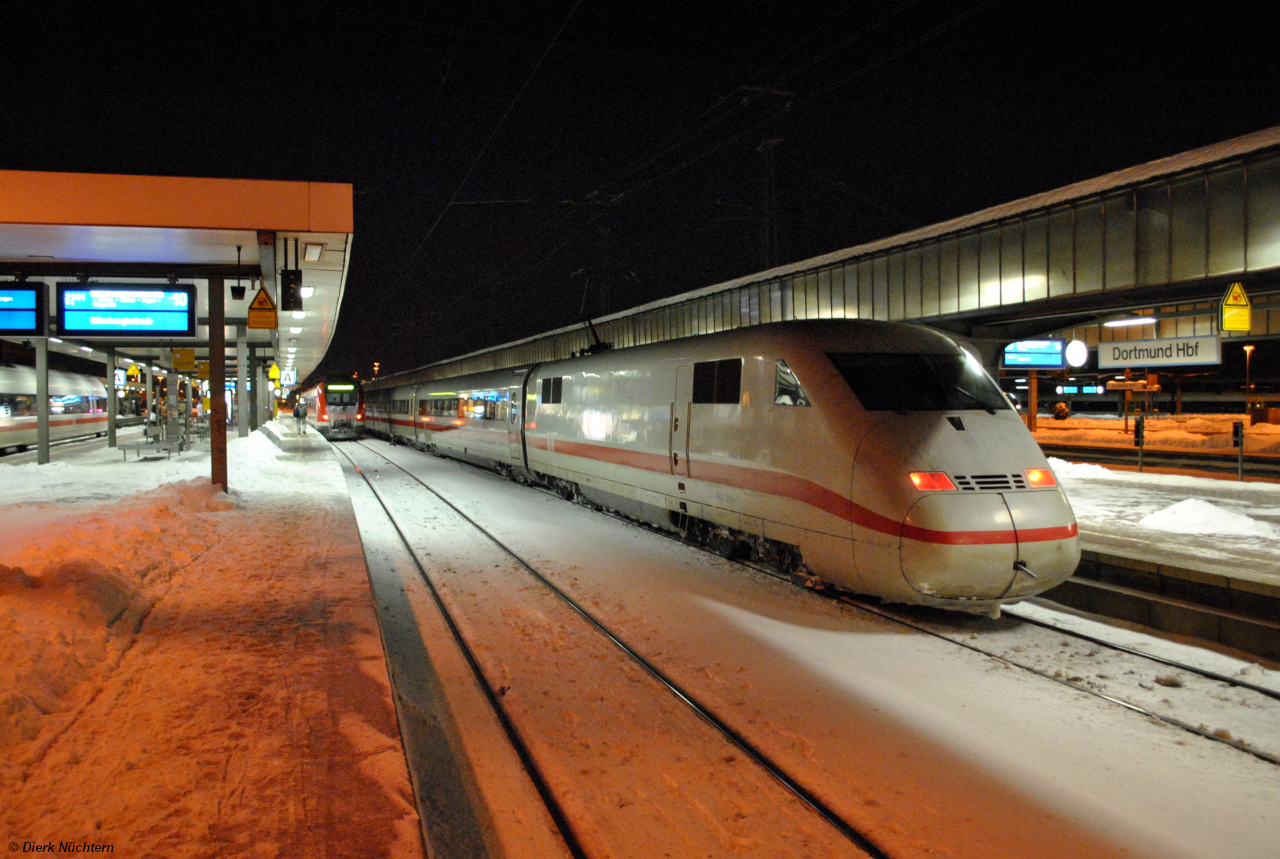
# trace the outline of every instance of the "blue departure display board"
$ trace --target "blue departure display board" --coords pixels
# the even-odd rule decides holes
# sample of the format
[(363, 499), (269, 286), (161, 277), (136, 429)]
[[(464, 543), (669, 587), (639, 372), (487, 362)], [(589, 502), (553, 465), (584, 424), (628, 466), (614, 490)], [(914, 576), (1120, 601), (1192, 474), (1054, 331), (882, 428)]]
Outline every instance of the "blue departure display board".
[(45, 292), (46, 286), (42, 283), (34, 284), (4, 282), (0, 284), (0, 336), (46, 336)]
[(1002, 366), (1008, 369), (1064, 369), (1067, 365), (1065, 357), (1065, 340), (1058, 338), (1020, 341), (1007, 345), (1003, 351)]
[(58, 285), (58, 327), (62, 334), (85, 337), (170, 338), (196, 336), (195, 287), (191, 285), (149, 284), (121, 284), (65, 283)]

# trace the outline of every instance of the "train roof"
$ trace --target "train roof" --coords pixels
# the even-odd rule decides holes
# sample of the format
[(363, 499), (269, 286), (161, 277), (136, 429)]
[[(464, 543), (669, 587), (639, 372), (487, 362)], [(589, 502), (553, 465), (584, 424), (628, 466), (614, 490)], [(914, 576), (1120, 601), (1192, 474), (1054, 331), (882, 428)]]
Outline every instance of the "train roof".
[[(55, 370), (48, 370), (49, 396), (81, 396), (99, 398), (104, 398), (108, 395), (103, 381), (97, 378)], [(36, 396), (36, 376), (34, 367), (22, 366), (0, 366), (0, 393), (15, 395)]]

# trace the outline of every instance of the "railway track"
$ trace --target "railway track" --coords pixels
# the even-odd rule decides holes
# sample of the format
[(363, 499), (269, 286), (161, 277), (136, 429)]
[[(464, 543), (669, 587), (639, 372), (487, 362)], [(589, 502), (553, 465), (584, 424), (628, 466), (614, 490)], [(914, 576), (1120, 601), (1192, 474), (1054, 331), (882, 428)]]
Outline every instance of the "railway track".
[[(884, 857), (890, 855), (699, 700), (695, 691), (681, 686), (630, 646), (588, 608), (550, 580), (451, 501), (391, 459), (364, 445), (334, 447), (357, 470), (400, 537), (506, 734), (551, 815), (569, 854), (577, 857), (663, 855), (662, 834), (652, 830), (645, 844), (635, 844), (636, 813), (600, 784), (591, 759), (580, 747), (626, 746), (631, 757), (676, 755), (682, 763), (674, 769), (691, 778), (695, 769), (708, 786), (680, 790), (724, 792), (684, 824), (677, 820), (680, 803), (657, 803), (658, 823), (677, 829), (671, 848), (685, 852), (696, 846), (681, 839), (714, 837), (714, 831), (750, 826), (781, 839), (773, 855), (860, 855)], [(427, 492), (433, 500), (432, 527), (446, 527), (481, 535), (493, 552), (484, 563), (501, 587), (520, 593), (520, 608), (505, 607), (456, 575), (441, 574), (441, 557), (424, 558), (422, 499)], [(635, 788), (640, 794), (664, 794), (672, 761), (656, 762), (662, 778)], [(585, 665), (593, 667), (591, 688), (574, 689), (573, 673)], [(569, 677), (535, 664), (563, 653), (572, 657), (562, 663)], [(708, 827), (705, 816), (719, 806), (738, 809)], [(649, 774), (643, 764), (619, 770), (642, 779)], [(486, 605), (499, 608), (498, 616), (485, 616)], [(504, 647), (504, 639), (515, 640), (516, 647)], [(683, 824), (701, 832), (679, 831)], [(605, 699), (621, 698), (616, 708)], [(627, 728), (640, 733), (626, 738)]]
[[(1215, 742), (1223, 743), (1272, 764), (1280, 765), (1280, 743), (1264, 748), (1238, 736), (1240, 732), (1177, 716), (1172, 711), (1174, 704), (1166, 699), (1162, 708), (1157, 701), (1142, 703), (1124, 695), (1108, 694), (1098, 680), (1056, 667), (1042, 670), (1021, 656), (1031, 647), (1044, 649), (1044, 641), (997, 647), (983, 643), (979, 633), (999, 632), (1014, 624), (1030, 625), (1059, 637), (1064, 635), (1130, 658), (1147, 666), (1159, 665), (1161, 669), (1145, 671), (1161, 686), (1165, 683), (1176, 684), (1164, 688), (1185, 688), (1185, 682), (1175, 674), (1159, 673), (1162, 668), (1192, 675), (1210, 683), (1238, 690), (1269, 702), (1276, 719), (1280, 719), (1280, 688), (1252, 683), (1246, 679), (1137, 650), (1014, 609), (1006, 610), (1006, 617), (998, 620), (943, 611), (905, 606), (886, 606), (834, 588), (815, 591), (860, 610), (950, 642), (971, 651), (1001, 660), (1012, 666), (1117, 705), (1136, 713)], [(791, 574), (747, 561), (731, 560), (742, 567), (801, 586), (811, 586), (813, 582)], [(673, 534), (604, 510), (607, 515), (675, 540)], [(709, 554), (724, 557), (710, 546), (694, 546)], [(1244, 706), (1257, 706), (1258, 701), (1246, 701)]]

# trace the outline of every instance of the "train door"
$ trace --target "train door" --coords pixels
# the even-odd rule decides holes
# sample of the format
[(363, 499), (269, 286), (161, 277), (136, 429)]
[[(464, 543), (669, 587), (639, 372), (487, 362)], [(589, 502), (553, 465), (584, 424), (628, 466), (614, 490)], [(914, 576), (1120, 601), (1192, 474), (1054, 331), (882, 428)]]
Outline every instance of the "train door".
[(507, 433), (510, 461), (512, 465), (528, 469), (527, 454), (525, 447), (525, 411), (529, 403), (527, 383), (534, 369), (516, 370), (511, 381)]
[(677, 365), (674, 398), (671, 404), (669, 431), (669, 461), (672, 475), (689, 476), (688, 460), (692, 389), (692, 364)]

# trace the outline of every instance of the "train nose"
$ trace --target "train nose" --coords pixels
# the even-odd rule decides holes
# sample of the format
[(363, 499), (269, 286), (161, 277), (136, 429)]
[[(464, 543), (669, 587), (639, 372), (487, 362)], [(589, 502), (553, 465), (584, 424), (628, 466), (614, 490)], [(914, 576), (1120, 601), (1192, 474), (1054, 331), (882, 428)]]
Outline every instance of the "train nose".
[(1079, 560), (1077, 529), (1068, 504), (1059, 490), (1023, 492), (934, 493), (921, 498), (908, 510), (900, 541), (900, 555), (903, 576), (914, 589), (927, 596), (948, 599), (1007, 599), (1041, 592), (1070, 577)]

